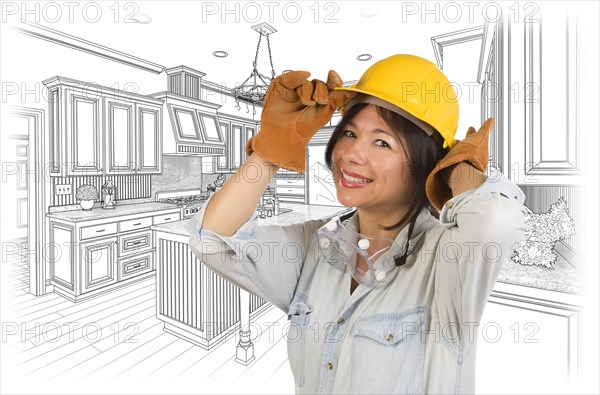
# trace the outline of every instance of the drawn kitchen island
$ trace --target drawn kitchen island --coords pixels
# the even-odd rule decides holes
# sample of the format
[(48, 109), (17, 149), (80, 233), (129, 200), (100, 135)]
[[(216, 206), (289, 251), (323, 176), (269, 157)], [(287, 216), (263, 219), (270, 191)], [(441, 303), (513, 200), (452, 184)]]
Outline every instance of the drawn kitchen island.
[[(250, 340), (250, 333), (240, 330), (244, 328), (250, 328), (249, 322), (274, 307), (271, 303), (243, 290), (216, 274), (197, 259), (188, 245), (189, 234), (186, 228), (191, 219), (182, 220), (153, 226), (157, 261), (157, 290), (156, 295), (157, 317), (164, 322), (164, 330), (174, 335), (187, 340), (207, 350), (224, 341), (226, 337), (239, 331), (240, 341), (237, 346), (236, 361), (243, 364), (247, 364), (253, 361), (253, 346)], [(259, 226), (270, 225), (284, 225), (317, 219), (325, 219), (348, 211), (348, 208), (336, 206), (324, 206), (289, 203), (281, 207), (281, 214), (258, 219)]]

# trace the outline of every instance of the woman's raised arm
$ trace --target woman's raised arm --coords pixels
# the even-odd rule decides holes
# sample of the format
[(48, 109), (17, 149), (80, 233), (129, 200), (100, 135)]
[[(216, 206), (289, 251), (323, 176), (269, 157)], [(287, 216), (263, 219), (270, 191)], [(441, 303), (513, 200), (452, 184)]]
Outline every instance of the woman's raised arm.
[(238, 170), (211, 199), (207, 206), (202, 227), (216, 233), (227, 236), (233, 235), (239, 227), (245, 223), (250, 218), (267, 186), (279, 168), (279, 166), (268, 162), (261, 158), (257, 153), (253, 153), (241, 166)]

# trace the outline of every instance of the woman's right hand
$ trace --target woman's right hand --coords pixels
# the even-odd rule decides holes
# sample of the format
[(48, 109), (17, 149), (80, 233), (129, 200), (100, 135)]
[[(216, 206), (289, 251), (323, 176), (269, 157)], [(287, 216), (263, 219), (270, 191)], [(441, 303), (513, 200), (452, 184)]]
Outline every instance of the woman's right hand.
[(259, 133), (247, 142), (246, 150), (249, 157), (254, 151), (267, 161), (287, 169), (305, 173), (305, 147), (312, 136), (330, 120), (335, 110), (347, 104), (356, 94), (355, 92), (334, 90), (334, 88), (342, 86), (342, 80), (335, 71), (330, 70), (328, 76), (327, 83), (317, 80), (307, 81), (311, 73), (304, 71), (292, 71), (279, 76), (273, 80), (266, 96), (261, 116), (261, 129)]

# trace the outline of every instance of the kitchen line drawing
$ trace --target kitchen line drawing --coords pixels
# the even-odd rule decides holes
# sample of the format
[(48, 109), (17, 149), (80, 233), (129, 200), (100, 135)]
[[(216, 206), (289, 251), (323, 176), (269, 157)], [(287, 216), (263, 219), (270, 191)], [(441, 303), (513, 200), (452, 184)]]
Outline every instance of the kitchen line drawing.
[[(275, 75), (293, 69), (308, 69), (314, 78), (324, 79), (329, 68), (336, 69), (350, 86), (372, 62), (395, 53), (410, 52), (436, 62), (458, 87), (462, 115), (457, 138), (463, 138), (468, 126), (478, 127), (487, 117), (494, 117), (496, 126), (490, 137), (490, 165), (523, 188), (532, 228), (514, 256), (504, 265), (479, 327), (477, 393), (563, 393), (581, 391), (592, 368), (587, 361), (589, 325), (596, 313), (587, 297), (594, 295), (585, 279), (593, 273), (589, 240), (594, 228), (587, 209), (594, 200), (586, 176), (594, 172), (598, 154), (585, 151), (597, 130), (598, 76), (598, 3), (585, 1), (570, 7), (553, 2), (459, 4), (402, 2), (208, 2), (120, 2), (67, 4), (2, 2), (2, 221), (2, 340), (0, 393), (294, 393), (294, 382), (287, 360), (288, 319), (285, 312), (217, 276), (190, 252), (185, 224), (246, 160), (245, 143), (260, 130), (261, 96), (254, 91)], [(350, 210), (338, 203), (331, 175), (324, 162), (325, 147), (341, 115), (337, 113), (307, 144), (306, 174), (283, 169), (276, 174), (256, 209), (262, 224), (284, 224), (332, 217)]]

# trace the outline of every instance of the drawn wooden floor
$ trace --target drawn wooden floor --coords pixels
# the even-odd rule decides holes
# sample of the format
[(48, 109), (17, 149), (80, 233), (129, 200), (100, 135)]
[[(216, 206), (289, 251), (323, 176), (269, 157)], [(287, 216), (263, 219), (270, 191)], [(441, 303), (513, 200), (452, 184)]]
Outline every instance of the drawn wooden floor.
[(3, 373), (2, 393), (41, 393), (45, 394), (88, 393), (245, 393), (294, 393), (293, 379), (287, 360), (286, 344), (282, 331), (287, 319), (281, 311), (273, 307), (256, 319), (254, 328), (263, 328), (263, 334), (253, 333), (256, 359), (247, 367), (235, 362), (235, 349), (238, 335), (232, 335), (220, 345), (208, 351), (163, 331), (163, 323), (155, 317), (155, 277), (91, 300), (73, 303), (53, 293), (40, 297), (22, 293), (9, 296), (10, 311), (3, 311), (2, 367)]

